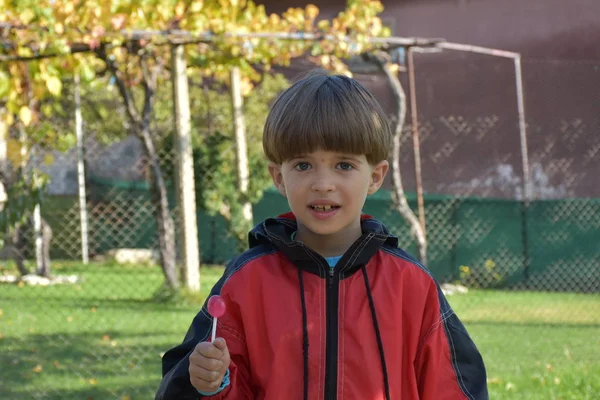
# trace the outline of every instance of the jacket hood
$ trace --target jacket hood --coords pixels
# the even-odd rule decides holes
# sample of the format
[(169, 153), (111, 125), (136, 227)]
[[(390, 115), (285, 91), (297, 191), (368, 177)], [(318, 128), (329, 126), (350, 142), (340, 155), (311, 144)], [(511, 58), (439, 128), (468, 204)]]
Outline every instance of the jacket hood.
[[(309, 248), (291, 238), (292, 234), (298, 229), (295, 215), (290, 211), (275, 218), (267, 219), (253, 228), (249, 235), (249, 244), (250, 248), (262, 245), (270, 245), (280, 250), (289, 260), (302, 269), (321, 275), (321, 272), (326, 272), (329, 268), (324, 258)], [(398, 243), (398, 238), (390, 234), (384, 225), (370, 216), (363, 214), (361, 220), (362, 235), (346, 252), (339, 263), (349, 275), (367, 262), (383, 245), (397, 247)], [(354, 260), (350, 263), (343, 261), (350, 254), (354, 254)], [(315, 259), (321, 260), (321, 265), (315, 265)], [(354, 251), (358, 246), (362, 247), (359, 252)]]

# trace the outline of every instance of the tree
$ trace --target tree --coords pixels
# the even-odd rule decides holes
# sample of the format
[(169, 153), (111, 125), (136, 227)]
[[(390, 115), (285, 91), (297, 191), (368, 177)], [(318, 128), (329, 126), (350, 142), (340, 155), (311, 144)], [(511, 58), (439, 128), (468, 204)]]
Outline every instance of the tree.
[(375, 63), (385, 75), (389, 83), (395, 98), (397, 110), (395, 118), (393, 143), (392, 158), (392, 172), (393, 194), (394, 204), (397, 210), (411, 228), (411, 233), (416, 240), (421, 262), (426, 263), (427, 257), (427, 243), (423, 227), (414, 213), (408, 204), (402, 182), (402, 178), (400, 164), (400, 149), (406, 113), (406, 96), (400, 80), (398, 76), (398, 65), (393, 62), (389, 54), (381, 50), (373, 52), (365, 57)]
[[(191, 106), (194, 111), (193, 123), (193, 153), (196, 184), (196, 199), (201, 208), (211, 215), (220, 215), (225, 219), (228, 229), (236, 240), (241, 251), (246, 245), (246, 237), (249, 227), (243, 215), (242, 205), (246, 200), (253, 204), (260, 200), (265, 189), (271, 185), (271, 180), (262, 148), (262, 131), (268, 112), (270, 103), (280, 91), (290, 85), (282, 74), (271, 75), (265, 74), (260, 83), (253, 88), (244, 99), (243, 110), (245, 115), (250, 177), (248, 190), (245, 195), (237, 189), (235, 169), (234, 130), (229, 95), (224, 85), (207, 79), (193, 82), (190, 89)], [(166, 155), (172, 147), (172, 136), (166, 136), (165, 143)], [(165, 163), (167, 167), (165, 174), (170, 177), (176, 172)]]
[[(194, 1), (190, 0), (149, 0), (142, 2), (127, 0), (97, 1), (56, 0), (11, 2), (0, 0), (4, 13), (1, 17), (3, 46), (0, 55), (3, 70), (0, 76), (0, 97), (6, 96), (10, 116), (16, 115), (28, 126), (39, 116), (37, 100), (48, 92), (59, 97), (62, 89), (61, 77), (71, 76), (75, 73), (90, 74), (108, 72), (114, 80), (124, 103), (132, 132), (141, 139), (152, 170), (152, 196), (155, 206), (162, 266), (168, 285), (178, 287), (175, 265), (175, 246), (173, 220), (170, 213), (164, 176), (157, 153), (157, 135), (152, 124), (157, 88), (165, 76), (170, 54), (167, 47), (171, 43), (189, 42), (188, 53), (194, 67), (190, 75), (209, 76), (224, 82), (228, 80), (230, 67), (238, 66), (242, 73), (242, 82), (248, 89), (260, 76), (254, 66), (261, 65), (266, 71), (273, 65), (287, 65), (292, 58), (309, 53), (324, 66), (339, 71), (347, 70), (341, 58), (360, 53), (368, 49), (368, 36), (390, 35), (376, 15), (383, 10), (380, 2), (371, 0), (349, 0), (346, 9), (332, 20), (317, 20), (318, 8), (313, 5), (290, 9), (281, 16), (266, 14), (264, 7), (247, 0)], [(314, 41), (282, 39), (272, 36), (263, 40), (255, 35), (271, 32), (303, 32), (317, 34), (320, 39)], [(33, 75), (32, 90), (24, 97), (19, 89), (22, 76)], [(141, 87), (139, 95), (135, 89)]]

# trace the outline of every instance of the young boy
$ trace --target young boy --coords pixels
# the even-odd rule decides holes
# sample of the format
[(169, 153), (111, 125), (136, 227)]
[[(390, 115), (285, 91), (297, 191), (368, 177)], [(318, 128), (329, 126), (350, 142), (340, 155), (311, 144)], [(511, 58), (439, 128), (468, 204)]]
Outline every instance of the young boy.
[(155, 399), (196, 399), (343, 400), (422, 400), (487, 399), (486, 372), (479, 352), (428, 271), (414, 259), (397, 247), (398, 241), (381, 223), (361, 213), (366, 197), (379, 189), (389, 168), (386, 160), (391, 145), (392, 135), (384, 113), (373, 96), (353, 79), (318, 72), (310, 74), (283, 92), (274, 104), (265, 125), (263, 143), (274, 185), (289, 201), (291, 213), (267, 220), (255, 227), (249, 235), (250, 249), (232, 261), (210, 295), (220, 294), (227, 304), (226, 314), (218, 320), (218, 332), (221, 337), (210, 343), (212, 320), (204, 306), (196, 316), (182, 344), (168, 351), (163, 358), (163, 379)]

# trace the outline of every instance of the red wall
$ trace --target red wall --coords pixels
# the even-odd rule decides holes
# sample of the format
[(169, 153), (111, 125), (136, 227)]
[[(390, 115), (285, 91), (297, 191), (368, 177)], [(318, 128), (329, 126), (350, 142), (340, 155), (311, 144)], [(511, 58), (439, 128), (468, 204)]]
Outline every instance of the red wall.
[[(537, 198), (600, 197), (600, 187), (597, 183), (600, 172), (600, 0), (430, 0), (384, 1), (383, 21), (393, 28), (393, 35), (443, 38), (450, 41), (520, 52), (523, 59), (523, 77), (528, 128), (529, 156), (535, 194)], [(496, 197), (518, 197), (520, 189), (521, 161), (513, 64), (511, 60), (472, 54), (446, 51), (439, 54), (415, 54), (418, 108), (423, 130), (422, 153), (424, 189), (430, 193), (467, 194)], [(394, 109), (393, 98), (382, 75), (357, 75), (391, 113)], [(404, 175), (407, 188), (414, 188), (412, 150), (412, 142), (408, 136), (402, 154)], [(308, 2), (285, 0), (276, 2), (263, 1), (269, 12), (281, 12), (292, 6), (303, 6)], [(317, 2), (323, 16), (331, 17), (344, 7), (345, 1)], [(293, 77), (308, 67), (305, 63), (296, 63), (285, 74)], [(406, 73), (401, 77), (406, 84)]]

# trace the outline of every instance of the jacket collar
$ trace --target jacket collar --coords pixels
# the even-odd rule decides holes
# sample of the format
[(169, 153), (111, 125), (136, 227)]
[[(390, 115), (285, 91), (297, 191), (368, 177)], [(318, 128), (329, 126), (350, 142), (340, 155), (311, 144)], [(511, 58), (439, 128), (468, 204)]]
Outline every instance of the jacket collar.
[[(290, 212), (275, 218), (270, 218), (255, 227), (249, 234), (249, 243), (251, 248), (261, 244), (270, 243), (283, 253), (290, 261), (303, 270), (325, 277), (329, 271), (329, 266), (323, 257), (303, 244), (292, 240), (291, 236), (297, 229), (296, 217)], [(336, 268), (340, 271), (341, 278), (351, 275), (368, 262), (384, 243), (397, 247), (398, 239), (394, 236), (378, 221), (367, 215), (361, 215), (361, 221), (362, 235), (352, 244), (339, 261)]]

